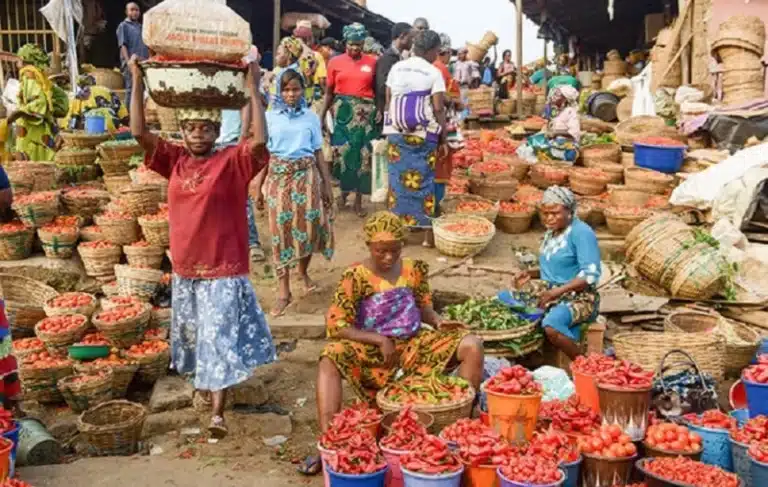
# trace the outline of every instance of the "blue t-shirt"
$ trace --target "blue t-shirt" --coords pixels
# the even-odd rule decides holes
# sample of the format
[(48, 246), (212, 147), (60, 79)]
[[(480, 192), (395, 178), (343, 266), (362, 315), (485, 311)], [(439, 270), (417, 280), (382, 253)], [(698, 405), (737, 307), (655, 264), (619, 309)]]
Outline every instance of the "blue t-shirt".
[(581, 220), (575, 218), (570, 226), (558, 235), (553, 235), (551, 231), (547, 232), (541, 245), (539, 259), (541, 279), (559, 286), (579, 277), (585, 279), (590, 286), (596, 286), (601, 276), (601, 257), (597, 238), (592, 228)]
[(289, 114), (286, 110), (273, 110), (266, 111), (266, 120), (268, 128), (269, 138), (267, 145), (270, 154), (283, 159), (293, 160), (312, 156), (322, 148), (323, 138), (319, 117), (311, 109), (306, 109), (300, 114)]
[(236, 143), (239, 139), (241, 135), (242, 129), (241, 112), (238, 110), (222, 110), (222, 114), (220, 131), (220, 135), (216, 142), (217, 145), (227, 145)]
[(119, 24), (117, 31), (118, 48), (126, 46), (129, 58), (133, 55), (137, 55), (140, 60), (144, 60), (149, 58), (149, 51), (142, 38), (142, 24), (126, 19)]

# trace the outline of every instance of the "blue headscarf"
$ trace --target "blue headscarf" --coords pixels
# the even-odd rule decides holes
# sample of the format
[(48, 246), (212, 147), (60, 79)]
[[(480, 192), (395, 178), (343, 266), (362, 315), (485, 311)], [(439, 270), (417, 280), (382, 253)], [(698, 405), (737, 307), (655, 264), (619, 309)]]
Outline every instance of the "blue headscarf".
[(305, 79), (298, 70), (290, 67), (284, 69), (278, 73), (274, 81), (275, 85), (275, 89), (274, 98), (271, 102), (272, 110), (285, 113), (290, 117), (294, 117), (302, 115), (308, 108), (308, 104), (306, 99), (303, 95), (304, 91), (302, 91), (302, 95), (295, 106), (290, 106), (283, 100), (282, 93), (282, 81), (285, 74), (292, 71), (298, 74), (303, 81)]

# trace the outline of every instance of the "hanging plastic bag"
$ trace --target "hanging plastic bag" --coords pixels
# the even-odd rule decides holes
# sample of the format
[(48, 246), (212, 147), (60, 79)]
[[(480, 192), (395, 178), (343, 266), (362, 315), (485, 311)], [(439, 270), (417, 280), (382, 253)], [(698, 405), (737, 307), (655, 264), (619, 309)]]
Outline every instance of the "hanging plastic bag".
[(372, 180), (372, 188), (370, 200), (374, 203), (382, 203), (386, 202), (389, 187), (388, 176), (388, 158), (387, 156), (388, 142), (382, 139), (373, 142)]

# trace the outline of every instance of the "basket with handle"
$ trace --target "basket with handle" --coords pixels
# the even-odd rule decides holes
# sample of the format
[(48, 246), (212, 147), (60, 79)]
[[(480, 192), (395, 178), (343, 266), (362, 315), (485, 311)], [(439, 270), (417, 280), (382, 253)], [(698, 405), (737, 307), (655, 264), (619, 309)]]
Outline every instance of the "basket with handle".
[[(58, 191), (48, 191), (44, 192), (34, 193), (14, 199), (12, 204), (12, 208), (16, 213), (21, 221), (27, 226), (37, 228), (53, 221), (60, 213), (60, 200)], [(31, 199), (36, 195), (45, 199)]]
[(81, 339), (90, 325), (88, 317), (84, 315), (77, 314), (75, 315), (69, 315), (75, 320), (79, 320), (79, 324), (73, 328), (65, 331), (51, 333), (42, 329), (47, 321), (61, 319), (62, 316), (47, 317), (40, 321), (35, 327), (36, 336), (44, 343), (50, 355), (60, 357), (66, 357), (68, 347)]
[[(708, 386), (703, 374), (703, 370), (689, 353), (681, 349), (673, 349), (666, 352), (661, 359), (655, 371), (661, 385), (661, 394), (654, 397), (654, 403), (661, 414), (673, 420), (678, 419), (685, 414), (694, 413), (699, 414), (709, 409), (718, 409), (716, 392)], [(688, 388), (698, 389), (698, 393), (682, 395), (677, 391), (668, 386), (665, 380), (666, 376), (686, 370), (691, 371), (698, 382), (690, 384)], [(668, 358), (677, 355), (681, 356), (684, 360), (668, 363)], [(695, 403), (686, 402), (686, 398), (695, 398)], [(674, 406), (679, 405), (679, 410)]]
[(155, 269), (147, 269), (131, 267), (126, 265), (115, 265), (115, 274), (117, 279), (119, 294), (123, 296), (133, 296), (145, 301), (149, 301), (153, 296), (163, 276), (163, 272)]
[(147, 412), (143, 405), (123, 400), (112, 400), (100, 404), (82, 413), (77, 420), (77, 426), (81, 436), (97, 455), (104, 456), (131, 455), (137, 452), (140, 439)]
[(145, 238), (150, 244), (161, 247), (168, 248), (170, 243), (168, 218), (160, 219), (150, 218), (149, 215), (139, 216), (138, 221)]
[(110, 370), (112, 374), (112, 381), (111, 385), (112, 395), (112, 399), (118, 399), (123, 398), (127, 395), (128, 389), (138, 369), (139, 365), (135, 362), (123, 359), (126, 363), (114, 363), (110, 364), (102, 363), (86, 362), (76, 363), (74, 367), (76, 372), (81, 373), (93, 374), (103, 370)]
[(107, 368), (92, 374), (79, 373), (60, 379), (57, 383), (58, 388), (67, 403), (74, 413), (80, 413), (90, 408), (111, 400), (112, 398), (112, 390), (113, 374), (112, 370)]
[[(469, 215), (482, 217), (491, 222), (494, 222), (499, 212), (499, 203), (483, 197), (479, 195), (467, 194), (462, 194), (458, 195), (452, 195), (448, 196), (441, 201), (440, 205), (441, 213), (446, 214)], [(473, 203), (482, 205), (489, 208), (485, 210), (469, 211), (465, 209), (460, 209), (461, 203)]]
[(93, 220), (101, 229), (105, 240), (117, 245), (125, 245), (130, 244), (139, 240), (138, 226), (135, 218), (126, 216), (125, 218), (106, 217), (103, 215), (96, 215)]
[[(433, 221), (433, 228), (436, 248), (445, 255), (457, 257), (464, 257), (482, 252), (492, 240), (496, 230), (493, 224), (483, 217), (468, 215), (455, 214), (442, 216)], [(474, 235), (460, 233), (453, 227), (457, 224), (462, 225), (469, 223), (483, 231)]]
[(114, 346), (118, 348), (127, 348), (141, 342), (144, 332), (149, 321), (151, 306), (145, 305), (143, 311), (139, 312), (136, 316), (123, 318), (117, 321), (113, 321), (107, 322), (102, 319), (102, 312), (94, 314), (92, 321), (95, 327), (102, 332), (109, 342)]
[(35, 232), (34, 229), (20, 226), (18, 229), (0, 232), (0, 261), (6, 261), (23, 260), (30, 256), (32, 252)]
[(160, 246), (143, 246), (127, 245), (123, 247), (123, 252), (125, 253), (129, 266), (134, 267), (141, 268), (160, 269), (165, 255), (165, 248)]
[(47, 300), (59, 295), (57, 291), (44, 283), (24, 276), (9, 274), (0, 274), (0, 295), (4, 299), (6, 315), (14, 337), (19, 338), (34, 335), (34, 327), (38, 322), (46, 317), (43, 306)]
[[(410, 407), (415, 411), (428, 413), (434, 417), (433, 428), (438, 431), (454, 423), (460, 418), (470, 418), (475, 394), (475, 390), (470, 385), (468, 397), (453, 403), (434, 405), (415, 404)], [(393, 402), (386, 397), (386, 388), (381, 390), (377, 393), (376, 400), (376, 404), (383, 413), (398, 412), (404, 408), (404, 404)]]
[(67, 259), (71, 258), (77, 245), (79, 238), (79, 228), (72, 226), (68, 232), (53, 232), (44, 228), (38, 228), (37, 232), (44, 252), (47, 257), (53, 259)]

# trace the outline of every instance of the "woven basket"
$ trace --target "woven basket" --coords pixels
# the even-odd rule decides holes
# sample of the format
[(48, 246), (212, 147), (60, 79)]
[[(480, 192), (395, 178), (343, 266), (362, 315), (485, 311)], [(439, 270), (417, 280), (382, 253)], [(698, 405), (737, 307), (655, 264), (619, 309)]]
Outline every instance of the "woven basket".
[(671, 189), (675, 181), (675, 177), (652, 170), (636, 167), (625, 169), (626, 188), (653, 194), (664, 194)]
[(0, 293), (5, 303), (6, 315), (14, 337), (19, 338), (34, 335), (34, 328), (37, 323), (46, 317), (43, 306), (47, 300), (59, 295), (55, 289), (39, 281), (22, 276), (9, 274), (0, 274)]
[(621, 159), (621, 145), (614, 143), (605, 143), (601, 144), (595, 144), (580, 148), (581, 159), (586, 167), (588, 162), (599, 160), (603, 160), (618, 163)]
[(48, 162), (20, 161), (18, 162), (8, 162), (3, 165), (8, 175), (15, 195), (21, 195), (28, 194), (32, 192), (47, 191), (57, 189), (56, 168), (55, 163)]
[(126, 351), (125, 356), (136, 361), (139, 365), (137, 373), (137, 379), (146, 384), (153, 384), (159, 379), (167, 375), (170, 364), (170, 349), (163, 350), (165, 351), (150, 355), (146, 354), (142, 355), (132, 355)]
[(78, 419), (77, 426), (82, 439), (93, 449), (95, 454), (99, 456), (109, 456), (132, 455), (138, 451), (138, 446), (147, 413), (143, 405), (123, 400), (113, 400), (98, 405), (82, 413)]
[(680, 310), (672, 313), (665, 318), (664, 323), (664, 328), (665, 332), (680, 333), (711, 333), (715, 332), (720, 322), (720, 318), (717, 314), (701, 312), (692, 310)]
[(34, 229), (28, 228), (15, 231), (0, 233), (0, 261), (8, 261), (21, 260), (25, 259), (31, 255), (34, 241)]
[[(681, 230), (671, 226), (666, 229), (662, 229), (646, 240), (642, 240), (634, 246), (629, 245), (629, 235), (625, 239), (625, 245), (627, 249), (627, 262), (631, 263), (640, 274), (653, 282), (660, 283), (664, 272), (675, 259), (678, 254), (686, 251), (686, 246), (693, 242), (693, 232), (689, 229)], [(630, 233), (640, 226), (639, 224)]]
[(35, 327), (36, 336), (44, 343), (49, 353), (53, 356), (62, 357), (66, 357), (68, 353), (68, 347), (82, 339), (90, 325), (88, 317), (84, 315), (73, 315), (82, 318), (82, 323), (76, 328), (65, 332), (51, 333), (41, 330), (40, 326), (45, 320), (41, 320)]
[(498, 102), (497, 107), (498, 113), (504, 115), (515, 115), (517, 108), (517, 100), (514, 98), (507, 99), (503, 99)]
[(109, 139), (110, 137), (109, 133), (98, 134), (94, 134), (83, 131), (62, 131), (58, 133), (64, 142), (65, 147), (76, 147), (93, 149), (94, 148), (101, 143)]
[[(628, 332), (616, 334), (613, 338), (613, 343), (617, 358), (635, 363), (647, 370), (657, 370), (664, 356), (672, 350), (683, 350), (692, 356), (703, 372), (710, 373), (717, 382), (724, 378), (724, 365), (725, 341), (721, 336), (698, 333), (680, 333)], [(673, 367), (668, 370), (667, 374), (673, 373), (680, 370)]]
[(125, 245), (130, 244), (139, 240), (139, 229), (135, 219), (107, 219), (97, 214), (94, 218), (95, 223), (101, 228), (104, 239), (116, 245)]
[(530, 228), (534, 217), (536, 213), (536, 209), (532, 207), (529, 212), (509, 213), (500, 212), (496, 219), (495, 224), (498, 229), (507, 234), (519, 234), (527, 232)]
[(643, 207), (648, 201), (650, 196), (648, 193), (638, 190), (632, 189), (626, 186), (608, 186), (609, 198), (610, 203), (616, 206), (628, 206)]
[(105, 159), (101, 159), (96, 162), (101, 168), (105, 176), (127, 175), (131, 168), (128, 159), (115, 159), (111, 160)]
[(94, 189), (89, 189), (86, 193), (69, 191), (64, 191), (61, 198), (64, 206), (65, 211), (69, 214), (81, 216), (85, 218), (91, 218), (102, 210), (105, 205), (110, 201), (110, 194), (106, 191)]
[(156, 110), (159, 122), (161, 129), (165, 132), (179, 132), (180, 128), (176, 115), (175, 110), (170, 108), (160, 107), (158, 106)]
[(651, 213), (645, 210), (642, 211), (638, 214), (630, 214), (621, 210), (621, 209), (609, 207), (605, 209), (604, 213), (609, 231), (614, 235), (625, 236), (636, 226), (651, 215)]
[(107, 283), (101, 286), (102, 291), (107, 298), (115, 296), (118, 296), (118, 289), (117, 280), (112, 281)]
[(599, 170), (589, 169), (573, 168), (570, 173), (569, 178), (571, 188), (575, 194), (590, 196), (596, 196), (605, 193), (609, 179), (608, 175)]
[(133, 144), (102, 144), (97, 147), (98, 153), (103, 160), (127, 160), (134, 156), (143, 152), (143, 148), (137, 142)]
[(467, 97), (469, 110), (474, 115), (493, 115), (494, 111), (494, 90), (489, 88), (480, 88), (476, 89), (468, 90), (466, 95)]
[[(540, 189), (546, 189), (553, 185), (564, 186), (568, 185), (569, 173), (569, 166), (543, 163), (539, 163), (532, 166), (530, 173), (531, 182)], [(557, 170), (556, 174), (545, 175), (545, 171), (553, 169), (553, 168)]]
[(742, 45), (746, 48), (752, 51), (760, 57), (763, 57), (766, 37), (765, 26), (761, 18), (757, 16), (737, 15), (732, 15), (720, 24), (712, 47), (713, 51), (718, 49), (721, 45)]
[(22, 381), (32, 380), (35, 381), (47, 381), (53, 384), (54, 388), (56, 387), (56, 381), (73, 374), (73, 365), (70, 360), (67, 363), (59, 366), (43, 368), (31, 368), (22, 363), (19, 369), (19, 375)]
[(632, 149), (635, 140), (649, 136), (668, 137), (685, 143), (685, 137), (680, 134), (675, 127), (667, 126), (663, 118), (655, 116), (636, 116), (618, 124), (615, 129), (617, 142), (623, 147)]
[(131, 185), (131, 178), (127, 175), (105, 175), (103, 179), (107, 190), (111, 196), (119, 197), (122, 190), (127, 187)]
[(67, 259), (71, 258), (77, 245), (79, 237), (79, 229), (73, 227), (72, 233), (55, 233), (46, 231), (41, 228), (37, 230), (38, 236), (41, 242), (46, 257), (54, 259)]
[(28, 227), (36, 228), (52, 222), (60, 213), (60, 207), (59, 194), (56, 190), (54, 199), (28, 203), (19, 203), (17, 200), (12, 203), (12, 208), (16, 213), (21, 221)]
[[(449, 195), (440, 202), (440, 208), (441, 214), (446, 214), (469, 215), (481, 217), (491, 222), (494, 222), (499, 212), (499, 203), (490, 200), (478, 195), (468, 194), (461, 194), (457, 195)], [(486, 211), (472, 212), (465, 212), (457, 213), (457, 206), (463, 202), (477, 202), (491, 205), (490, 209)]]
[(42, 404), (59, 404), (64, 401), (63, 397), (57, 386), (57, 381), (50, 378), (37, 379), (23, 378), (21, 382), (23, 398), (26, 401), (35, 401)]
[(698, 300), (710, 299), (724, 290), (725, 278), (723, 269), (727, 268), (728, 264), (724, 256), (716, 249), (707, 244), (702, 243), (694, 246), (685, 253), (683, 257), (676, 266), (670, 266), (670, 269), (674, 269), (673, 279), (669, 284), (661, 283), (674, 297)]
[(122, 251), (120, 247), (116, 245), (109, 248), (90, 248), (79, 245), (78, 250), (84, 265), (86, 274), (91, 277), (114, 276), (114, 266), (119, 263), (122, 255)]
[[(464, 257), (470, 255), (478, 254), (484, 250), (493, 238), (496, 230), (494, 226), (485, 218), (476, 216), (455, 214), (442, 216), (433, 222), (433, 229), (436, 248), (442, 253), (449, 256), (460, 257)], [(487, 225), (488, 229), (488, 233), (480, 236), (472, 236), (462, 235), (444, 228), (446, 225), (460, 222), (470, 222)]]
[(97, 151), (88, 149), (72, 151), (72, 150), (63, 149), (55, 154), (54, 161), (59, 166), (85, 166), (94, 165), (97, 157)]
[(606, 160), (597, 159), (597, 160), (584, 161), (584, 166), (589, 168), (598, 169), (604, 172), (608, 178), (608, 184), (616, 184), (621, 185), (624, 181), (624, 168), (621, 164)]
[(94, 325), (98, 330), (102, 332), (107, 339), (113, 346), (124, 349), (141, 342), (142, 338), (150, 317), (150, 306), (146, 306), (146, 309), (135, 317), (127, 318), (119, 322), (113, 323), (108, 323), (104, 322), (99, 319), (99, 313), (95, 314), (92, 319)]
[(487, 343), (512, 340), (524, 337), (536, 331), (538, 324), (534, 322), (512, 329), (506, 330), (494, 330), (472, 329), (466, 328), (474, 335), (480, 338)]
[[(454, 423), (459, 419), (464, 418), (470, 418), (472, 411), (472, 406), (475, 395), (474, 389), (470, 387), (470, 393), (466, 399), (452, 404), (438, 405), (429, 405), (415, 404), (410, 407), (415, 411), (426, 412), (433, 416), (434, 420), (432, 427), (436, 431), (440, 431), (444, 428)], [(385, 397), (386, 393), (386, 388), (381, 390), (377, 393), (376, 400), (377, 405), (384, 414), (392, 412), (398, 412), (404, 408), (405, 404), (396, 403), (389, 400)]]
[(541, 350), (544, 344), (544, 338), (534, 341), (515, 350), (507, 347), (495, 347), (491, 345), (485, 347), (484, 352), (486, 356), (505, 358), (519, 358)]
[(743, 343), (735, 343), (726, 337), (726, 344), (725, 363), (726, 373), (730, 376), (740, 376), (741, 371), (750, 364), (759, 348), (762, 340), (761, 334), (743, 323), (728, 320), (727, 325), (731, 326), (733, 330), (738, 336)]
[(123, 251), (126, 255), (129, 266), (143, 268), (160, 269), (165, 255), (165, 248), (160, 246), (140, 247), (127, 245), (123, 247)]
[(138, 219), (139, 226), (140, 225), (146, 241), (153, 245), (165, 248), (169, 247), (170, 241), (168, 220), (151, 220), (144, 217), (146, 216), (140, 216)]
[(90, 318), (97, 308), (97, 302), (95, 296), (91, 294), (80, 292), (64, 293), (62, 296), (87, 296), (91, 300), (89, 304), (73, 307), (54, 307), (52, 304), (53, 298), (46, 301), (43, 306), (46, 316), (55, 316), (77, 314), (83, 315), (90, 319)]
[(603, 71), (605, 75), (612, 76), (621, 76), (627, 73), (627, 63), (622, 60), (604, 60), (604, 66)]
[(518, 186), (518, 180), (508, 176), (487, 176), (485, 177), (472, 177), (470, 180), (470, 191), (474, 194), (492, 201), (507, 201), (513, 199)]
[(145, 304), (145, 302), (138, 298), (133, 296), (121, 296), (117, 294), (113, 297), (105, 297), (100, 300), (100, 305), (102, 310), (111, 310), (122, 307), (138, 304)]
[(94, 228), (99, 228), (97, 227), (84, 227), (80, 230), (80, 234), (82, 241), (87, 242), (95, 241), (104, 240), (104, 235), (100, 230), (95, 232)]
[(163, 276), (163, 272), (158, 270), (150, 269), (143, 269), (122, 265), (115, 265), (115, 272), (120, 296), (133, 296), (145, 301), (149, 301), (153, 296)]
[(129, 364), (125, 365), (121, 364), (109, 365), (91, 365), (87, 362), (83, 363), (77, 363), (74, 367), (76, 372), (81, 373), (93, 373), (107, 369), (111, 371), (112, 377), (111, 390), (113, 399), (118, 399), (123, 398), (127, 395), (128, 389), (139, 367), (137, 363)]
[(76, 374), (59, 380), (57, 385), (65, 400), (74, 413), (80, 413), (90, 408), (111, 400), (112, 394), (113, 372), (109, 369), (104, 369), (96, 378), (86, 382), (74, 382), (79, 378), (93, 374)]
[(158, 209), (158, 205), (163, 201), (161, 191), (161, 187), (157, 185), (139, 185), (133, 184), (128, 187), (122, 189), (120, 193), (120, 199), (123, 203), (127, 211), (135, 217), (155, 213)]

